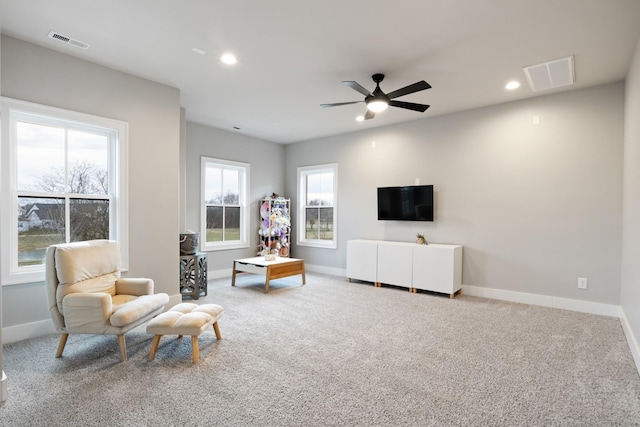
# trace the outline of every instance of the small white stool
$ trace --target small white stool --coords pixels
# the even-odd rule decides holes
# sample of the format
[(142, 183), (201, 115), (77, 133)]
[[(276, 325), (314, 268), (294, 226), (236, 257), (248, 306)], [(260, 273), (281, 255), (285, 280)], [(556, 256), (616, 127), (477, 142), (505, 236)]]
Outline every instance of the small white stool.
[(194, 303), (181, 303), (176, 305), (166, 312), (159, 315), (150, 321), (146, 328), (146, 332), (155, 335), (152, 344), (148, 361), (152, 361), (155, 357), (161, 337), (164, 335), (178, 335), (178, 340), (184, 335), (191, 335), (192, 341), (193, 363), (196, 364), (199, 362), (199, 356), (198, 337), (205, 330), (212, 325), (218, 340), (222, 339), (217, 321), (222, 315), (223, 307), (215, 304), (208, 304), (198, 305)]

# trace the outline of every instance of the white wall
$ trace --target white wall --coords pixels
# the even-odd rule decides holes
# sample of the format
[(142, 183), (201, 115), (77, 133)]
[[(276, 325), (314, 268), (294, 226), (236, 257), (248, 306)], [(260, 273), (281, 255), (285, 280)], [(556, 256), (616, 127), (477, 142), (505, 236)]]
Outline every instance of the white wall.
[(203, 156), (248, 163), (250, 164), (250, 248), (208, 252), (208, 265), (209, 277), (224, 275), (230, 275), (234, 259), (257, 256), (258, 238), (259, 200), (274, 193), (289, 197), (284, 192), (284, 149), (282, 145), (245, 136), (240, 133), (227, 131), (193, 123), (187, 122), (186, 181), (187, 185), (186, 196), (186, 228), (195, 231), (200, 231), (200, 161)]
[(626, 80), (624, 162), (623, 211), (622, 268), (621, 305), (623, 313), (623, 324), (633, 352), (636, 363), (640, 370), (640, 312), (640, 251), (640, 119), (640, 55), (640, 42), (639, 42)]
[[(296, 195), (296, 167), (331, 162), (339, 163), (339, 241), (337, 250), (293, 246), (294, 253), (308, 263), (343, 270), (346, 264), (346, 240), (360, 238), (414, 241), (418, 232), (424, 233), (429, 242), (464, 244), (463, 283), (467, 285), (611, 304), (619, 304), (620, 286), (624, 84), (617, 83), (409, 122), (404, 124), (360, 131), (286, 146), (286, 193)], [(390, 222), (377, 220), (376, 191), (377, 186), (413, 185), (417, 177), (421, 184), (433, 184), (435, 188), (436, 222)], [(577, 277), (589, 278), (588, 291), (577, 289)], [(540, 117), (540, 125), (532, 124), (533, 115)]]
[[(2, 95), (8, 97), (121, 120), (129, 123), (129, 207), (130, 277), (150, 277), (154, 279), (156, 292), (164, 292), (179, 297), (179, 201), (180, 115), (179, 90), (136, 77), (3, 35), (2, 40)], [(3, 286), (2, 311), (4, 328), (22, 327), (24, 332), (33, 326), (33, 334), (38, 334), (40, 325), (50, 325), (44, 282), (31, 284)]]

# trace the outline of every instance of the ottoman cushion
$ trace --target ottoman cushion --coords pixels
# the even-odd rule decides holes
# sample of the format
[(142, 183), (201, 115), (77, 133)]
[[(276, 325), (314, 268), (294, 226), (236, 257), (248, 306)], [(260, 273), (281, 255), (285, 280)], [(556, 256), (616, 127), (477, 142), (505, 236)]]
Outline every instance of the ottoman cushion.
[(214, 304), (208, 304), (198, 305), (194, 303), (180, 303), (173, 307), (168, 311), (159, 315), (148, 323), (146, 330), (149, 333), (157, 335), (185, 335), (198, 336), (220, 318), (223, 310), (221, 306)]

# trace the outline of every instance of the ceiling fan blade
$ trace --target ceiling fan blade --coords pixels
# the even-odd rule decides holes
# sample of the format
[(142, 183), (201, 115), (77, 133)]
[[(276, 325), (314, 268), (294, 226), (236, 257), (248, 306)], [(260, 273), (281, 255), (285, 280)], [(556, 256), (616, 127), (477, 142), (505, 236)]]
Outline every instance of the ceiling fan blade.
[(367, 109), (367, 111), (364, 116), (364, 120), (368, 120), (374, 118), (375, 114), (376, 113), (372, 111)]
[(402, 88), (389, 93), (386, 95), (391, 99), (392, 99), (409, 94), (423, 90), (428, 89), (432, 87), (425, 81), (421, 81)]
[(422, 112), (426, 111), (430, 106), (431, 105), (420, 104), (400, 101), (396, 101), (392, 100), (393, 101), (390, 101), (389, 105), (396, 107), (412, 110)]
[(319, 105), (323, 108), (339, 106), (352, 104), (364, 102), (365, 101), (355, 101), (351, 102), (334, 103), (328, 104), (321, 104)]
[(366, 96), (370, 96), (371, 94), (368, 90), (356, 82), (354, 81), (343, 81), (342, 83), (347, 86), (348, 86), (362, 94)]

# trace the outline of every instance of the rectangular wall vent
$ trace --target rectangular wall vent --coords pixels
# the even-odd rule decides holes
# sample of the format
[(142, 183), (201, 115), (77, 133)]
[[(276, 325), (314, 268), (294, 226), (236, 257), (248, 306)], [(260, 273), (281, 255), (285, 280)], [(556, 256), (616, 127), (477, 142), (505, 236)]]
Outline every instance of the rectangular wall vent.
[(573, 84), (575, 83), (574, 64), (574, 58), (571, 56), (540, 64), (529, 66), (523, 68), (524, 72), (532, 90), (535, 91), (547, 90)]
[(87, 49), (91, 46), (90, 45), (81, 41), (62, 35), (53, 31), (50, 31), (48, 35), (49, 38), (71, 45), (78, 47), (82, 49)]

